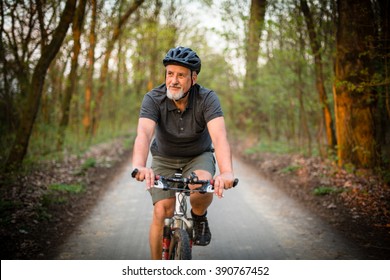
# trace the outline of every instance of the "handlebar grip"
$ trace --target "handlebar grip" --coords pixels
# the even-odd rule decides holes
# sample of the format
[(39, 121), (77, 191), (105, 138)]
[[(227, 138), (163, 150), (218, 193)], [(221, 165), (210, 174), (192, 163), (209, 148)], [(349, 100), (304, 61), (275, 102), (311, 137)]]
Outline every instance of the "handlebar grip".
[[(233, 187), (236, 187), (238, 185), (239, 179), (237, 178), (236, 177), (233, 183)], [(213, 187), (215, 182), (214, 180), (210, 180), (210, 183)]]
[(140, 171), (136, 168), (132, 171), (131, 175), (134, 179), (136, 175), (136, 174)]
[[(136, 174), (140, 171), (136, 168), (132, 171), (131, 175), (134, 179), (136, 175)], [(155, 176), (155, 180), (159, 180), (161, 177), (162, 176), (156, 175)]]

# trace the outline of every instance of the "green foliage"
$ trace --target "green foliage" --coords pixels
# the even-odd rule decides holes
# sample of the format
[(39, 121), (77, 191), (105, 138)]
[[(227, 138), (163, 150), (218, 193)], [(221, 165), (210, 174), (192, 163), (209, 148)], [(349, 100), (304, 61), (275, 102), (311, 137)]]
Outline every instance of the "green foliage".
[(343, 189), (334, 187), (322, 186), (318, 186), (313, 190), (313, 194), (318, 196), (322, 196), (326, 195), (335, 194), (342, 192), (343, 192)]
[(85, 175), (85, 174), (88, 170), (89, 169), (95, 167), (97, 164), (97, 162), (95, 158), (87, 158), (80, 167), (75, 173), (77, 175)]
[(344, 168), (348, 173), (353, 174), (355, 173), (356, 169), (357, 168), (353, 165), (355, 164), (349, 163), (347, 163), (343, 165)]
[(60, 184), (55, 184), (51, 185), (48, 187), (48, 191), (42, 198), (42, 204), (43, 208), (41, 209), (41, 213), (44, 217), (46, 212), (46, 207), (57, 204), (63, 204), (67, 202), (68, 200), (68, 196), (71, 195), (78, 195), (84, 192), (86, 187), (81, 184), (64, 184), (58, 183)]
[(384, 183), (390, 186), (390, 166), (389, 162), (385, 161), (383, 166), (376, 168), (374, 173), (378, 175)]
[(96, 159), (94, 158), (87, 158), (85, 162), (82, 164), (81, 169), (84, 171), (88, 170), (88, 169), (96, 166)]
[(135, 135), (130, 134), (126, 134), (128, 135), (125, 135), (124, 147), (127, 151), (127, 149), (131, 149), (133, 147), (135, 138)]
[[(91, 18), (87, 15), (83, 36), (77, 85), (72, 97), (69, 122), (61, 151), (57, 148), (59, 121), (62, 114), (61, 109), (71, 56), (72, 40), (65, 40), (63, 46), (52, 63), (46, 78), (40, 108), (32, 133), (25, 162), (29, 164), (84, 152), (91, 146), (119, 137), (126, 137), (126, 147), (131, 148), (143, 95), (151, 88), (164, 82), (164, 69), (161, 60), (169, 48), (180, 45), (190, 46), (197, 51), (202, 60), (202, 70), (199, 76), (199, 83), (216, 91), (221, 101), (230, 134), (249, 135), (261, 143), (245, 152), (301, 153), (309, 155), (318, 154), (316, 144), (325, 146), (325, 132), (322, 111), (315, 86), (314, 59), (303, 17), (296, 1), (270, 1), (267, 5), (267, 13), (262, 35), (257, 77), (251, 82), (251, 93), (245, 91), (243, 83), (246, 70), (246, 36), (251, 1), (218, 1), (205, 0), (193, 1), (153, 1), (149, 0), (130, 18), (131, 24), (126, 25), (111, 54), (97, 131), (94, 135), (86, 134), (82, 125), (85, 103), (86, 74), (88, 70), (87, 55), (90, 48), (87, 36), (90, 32)], [(332, 91), (334, 69), (333, 65), (335, 49), (334, 7), (330, 1), (316, 1), (310, 4), (323, 63), (322, 67), (329, 104), (333, 109)], [(109, 3), (99, 6), (96, 30), (97, 36), (96, 60), (92, 93), (92, 109), (96, 104), (97, 90), (100, 85), (99, 76), (103, 53), (110, 39), (115, 25), (130, 1), (123, 1), (120, 6)], [(8, 67), (9, 72), (5, 77), (12, 93), (1, 88), (0, 96), (4, 98), (1, 108), (20, 109), (27, 99), (23, 90), (21, 76), (13, 71), (19, 67)], [(21, 50), (32, 49), (34, 55), (26, 56), (26, 74), (36, 65), (40, 50), (30, 45), (22, 46), (23, 42), (18, 36), (29, 30), (30, 26), (19, 26), (27, 28), (24, 32), (15, 31), (15, 38), (6, 32), (5, 41), (6, 59), (12, 59), (3, 65), (14, 65), (15, 61), (9, 45)], [(0, 160), (4, 163), (14, 138), (19, 116), (0, 113), (0, 120), (8, 123), (0, 126)], [(34, 11), (33, 20), (39, 17), (29, 4), (18, 4), (12, 13), (26, 15)], [(383, 82), (385, 71), (377, 71), (372, 80), (365, 80), (360, 86), (375, 86)], [(221, 26), (204, 20), (212, 10), (212, 15), (221, 19)], [(354, 91), (358, 85), (348, 80), (336, 84)], [(367, 76), (366, 69), (355, 70), (351, 67), (350, 76)], [(45, 5), (44, 8), (59, 16), (60, 6)], [(49, 34), (53, 33), (52, 25), (44, 24)], [(39, 29), (39, 21), (35, 21), (31, 30)], [(11, 22), (10, 15), (6, 13), (6, 21)], [(80, 172), (88, 169), (88, 163)], [(202, 13), (193, 7), (202, 8)], [(386, 140), (388, 131), (383, 133)]]
[(65, 196), (59, 195), (55, 195), (51, 193), (50, 194), (44, 195), (42, 199), (42, 205), (45, 206), (41, 209), (40, 214), (41, 212), (42, 216), (46, 216), (46, 210), (45, 208), (50, 206), (53, 205), (65, 204), (68, 200), (69, 199)]
[(49, 186), (49, 190), (56, 192), (67, 193), (73, 194), (77, 194), (81, 193), (85, 191), (85, 187), (83, 185), (79, 184), (70, 184), (72, 185), (64, 184), (54, 184)]
[(247, 149), (244, 153), (248, 154), (260, 153), (265, 152), (279, 154), (287, 154), (296, 151), (296, 149), (290, 146), (287, 142), (281, 141), (269, 141), (266, 140), (262, 141), (257, 145)]
[(297, 165), (291, 165), (289, 166), (288, 166), (282, 169), (281, 172), (282, 173), (293, 173), (299, 170), (300, 168), (301, 170), (301, 166)]
[[(81, 124), (81, 115), (74, 118), (67, 128), (65, 135), (64, 148), (59, 152), (56, 147), (58, 132), (58, 127), (57, 122), (51, 121), (49, 123), (45, 122), (42, 115), (39, 115), (38, 120), (34, 128), (29, 147), (28, 155), (25, 161), (25, 165), (33, 165), (37, 162), (54, 159), (61, 159), (64, 155), (73, 154), (83, 154), (90, 146), (110, 141), (116, 138), (126, 138), (131, 142), (134, 137), (134, 127), (138, 118), (138, 114), (133, 113), (139, 109), (135, 108), (135, 104), (139, 105), (143, 98), (135, 100), (135, 95), (129, 94), (120, 97), (120, 94), (112, 94), (110, 101), (102, 110), (102, 118), (99, 125), (99, 129), (95, 136), (86, 135)], [(74, 104), (73, 110), (77, 110), (77, 104)]]

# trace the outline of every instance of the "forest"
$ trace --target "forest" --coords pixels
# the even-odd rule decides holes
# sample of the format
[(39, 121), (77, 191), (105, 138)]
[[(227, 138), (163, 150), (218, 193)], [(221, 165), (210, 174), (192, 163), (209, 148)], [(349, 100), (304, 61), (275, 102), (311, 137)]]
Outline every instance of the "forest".
[(222, 103), (230, 136), (253, 150), (303, 154), (310, 157), (330, 158), (341, 167), (372, 170), (390, 181), (390, 154), (389, 29), (389, 0), (239, 0), (109, 0), (29, 0), (0, 0), (1, 11), (0, 34), (0, 158), (2, 171), (26, 169), (45, 160), (76, 154), (92, 145), (117, 137), (133, 138), (141, 99), (146, 92), (164, 82), (164, 68), (161, 61), (167, 51), (174, 46), (189, 46), (202, 58), (202, 69), (198, 83), (216, 91)]
[(202, 70), (198, 77), (198, 83), (215, 91), (221, 101), (234, 155), (246, 160), (260, 174), (270, 179), (289, 196), (357, 242), (365, 250), (367, 259), (387, 259), (390, 246), (389, 230), (390, 196), (390, 125), (389, 30), (390, 8), (387, 0), (91, 0), (0, 0), (0, 237), (3, 246), (0, 252), (2, 259), (50, 259), (56, 257), (56, 248), (99, 201), (122, 166), (128, 162), (134, 140), (141, 102), (145, 93), (164, 82), (165, 72), (162, 60), (169, 49), (178, 45), (194, 49), (202, 60)]

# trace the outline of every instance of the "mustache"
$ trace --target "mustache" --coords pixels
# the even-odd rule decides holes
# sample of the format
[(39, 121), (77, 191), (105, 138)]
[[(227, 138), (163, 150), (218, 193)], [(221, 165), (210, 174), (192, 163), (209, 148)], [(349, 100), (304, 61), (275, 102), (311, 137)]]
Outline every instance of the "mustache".
[(182, 88), (182, 86), (180, 84), (176, 83), (175, 84), (171, 84), (167, 87), (170, 88)]

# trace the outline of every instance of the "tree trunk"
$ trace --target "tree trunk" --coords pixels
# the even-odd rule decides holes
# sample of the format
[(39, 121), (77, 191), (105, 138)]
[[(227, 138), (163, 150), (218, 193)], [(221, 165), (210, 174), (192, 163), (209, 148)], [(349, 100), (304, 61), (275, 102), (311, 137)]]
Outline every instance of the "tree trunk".
[(302, 87), (303, 83), (302, 78), (302, 68), (301, 70), (299, 65), (296, 73), (298, 77), (298, 84), (296, 85), (299, 104), (299, 108), (300, 130), (303, 130), (300, 134), (300, 146), (303, 151), (306, 147), (306, 142), (307, 144), (307, 151), (309, 156), (311, 156), (312, 152), (312, 147), (311, 136), (308, 121), (307, 115), (304, 103), (304, 91)]
[(246, 51), (246, 67), (245, 86), (249, 91), (253, 86), (253, 82), (257, 79), (258, 65), (258, 60), (261, 34), (264, 22), (267, 0), (251, 0), (250, 16), (248, 28)]
[(102, 100), (104, 94), (105, 84), (108, 72), (109, 60), (114, 47), (115, 42), (116, 42), (121, 34), (123, 26), (128, 19), (138, 8), (145, 0), (135, 0), (126, 13), (122, 16), (117, 25), (114, 29), (112, 38), (109, 40), (107, 48), (104, 55), (104, 61), (101, 70), (99, 82), (99, 86), (92, 118), (92, 134), (95, 135), (97, 131), (99, 118), (100, 118), (100, 111)]
[(162, 5), (161, 1), (160, 0), (156, 0), (155, 3), (156, 7), (152, 18), (150, 23), (151, 25), (152, 35), (150, 47), (150, 51), (151, 57), (149, 67), (150, 71), (150, 75), (148, 83), (148, 91), (152, 90), (157, 84), (158, 82), (158, 77), (157, 72), (156, 61), (158, 61), (158, 55), (159, 53), (157, 49), (158, 43), (158, 38), (157, 33), (159, 32), (159, 28), (158, 17), (159, 16)]
[(373, 88), (369, 86), (373, 74), (372, 47), (372, 40), (375, 34), (375, 30), (373, 20), (374, 16), (371, 8), (371, 4), (370, 0), (359, 1), (351, 0), (338, 0), (338, 13), (339, 17), (337, 27), (335, 73), (334, 91), (336, 124), (338, 144), (338, 158), (340, 166), (350, 163), (357, 167), (365, 167), (369, 168), (373, 167), (376, 163), (375, 119), (376, 95)]
[(313, 17), (309, 8), (306, 0), (300, 0), (301, 8), (302, 12), (304, 15), (309, 35), (310, 41), (310, 45), (314, 56), (315, 68), (316, 82), (316, 86), (319, 96), (320, 102), (322, 107), (324, 123), (325, 123), (326, 132), (328, 147), (329, 150), (334, 150), (336, 145), (336, 138), (335, 134), (333, 121), (331, 112), (325, 88), (324, 83), (323, 66), (320, 45), (314, 24)]
[(84, 131), (86, 135), (90, 134), (91, 130), (91, 104), (93, 93), (93, 78), (95, 63), (95, 55), (96, 37), (96, 33), (97, 7), (97, 0), (91, 0), (91, 8), (92, 12), (91, 17), (91, 24), (89, 38), (88, 62), (88, 68), (86, 80), (85, 98), (84, 103), (84, 108), (83, 121)]
[(254, 114), (259, 115), (260, 108), (257, 93), (256, 87), (258, 79), (258, 64), (260, 45), (261, 34), (263, 27), (267, 1), (265, 0), (251, 0), (250, 12), (250, 16), (248, 24), (248, 32), (246, 35), (245, 54), (246, 71), (244, 79), (244, 90), (245, 96), (240, 97), (238, 106), (241, 108), (240, 119), (241, 120), (240, 125), (246, 127), (255, 133), (258, 133), (264, 129), (263, 122), (258, 121), (256, 122), (251, 122), (251, 118), (249, 116)]
[(66, 35), (68, 29), (73, 19), (76, 5), (76, 0), (68, 0), (61, 16), (60, 22), (54, 32), (51, 42), (43, 48), (40, 58), (34, 70), (30, 86), (28, 90), (28, 97), (16, 135), (15, 140), (10, 151), (10, 153), (6, 163), (7, 169), (11, 169), (20, 167), (27, 152), (32, 129), (37, 116), (45, 78), (48, 69), (52, 61), (59, 50)]
[[(299, 143), (301, 150), (306, 151), (306, 145), (308, 149), (307, 151), (309, 156), (311, 156), (312, 150), (312, 145), (311, 136), (307, 114), (305, 106), (304, 98), (305, 90), (304, 91), (305, 85), (303, 79), (303, 65), (300, 59), (295, 62), (293, 67), (297, 81), (293, 87), (297, 90), (297, 94), (299, 105)], [(298, 39), (299, 53), (304, 55), (305, 51), (305, 43), (303, 31), (297, 33)]]
[(80, 40), (82, 32), (83, 27), (84, 17), (87, 0), (80, 0), (77, 10), (72, 29), (73, 33), (73, 42), (74, 40), (73, 51), (71, 61), (71, 68), (66, 89), (65, 91), (65, 95), (62, 101), (61, 112), (62, 110), (62, 117), (61, 117), (59, 129), (57, 137), (57, 150), (60, 151), (63, 146), (65, 136), (65, 132), (67, 128), (69, 121), (69, 114), (71, 101), (73, 93), (76, 87), (77, 79), (78, 57), (80, 52), (81, 46)]
[(248, 27), (248, 32), (246, 42), (246, 71), (244, 83), (245, 101), (248, 105), (243, 105), (246, 107), (250, 114), (254, 114), (257, 108), (258, 101), (256, 97), (256, 85), (258, 73), (258, 60), (260, 45), (261, 34), (264, 23), (264, 19), (266, 10), (267, 0), (252, 0), (250, 10), (250, 17)]

